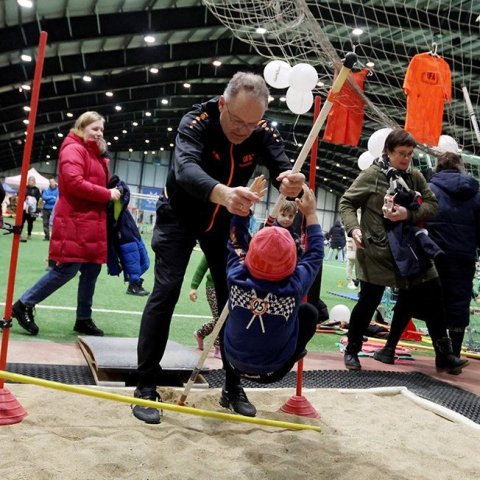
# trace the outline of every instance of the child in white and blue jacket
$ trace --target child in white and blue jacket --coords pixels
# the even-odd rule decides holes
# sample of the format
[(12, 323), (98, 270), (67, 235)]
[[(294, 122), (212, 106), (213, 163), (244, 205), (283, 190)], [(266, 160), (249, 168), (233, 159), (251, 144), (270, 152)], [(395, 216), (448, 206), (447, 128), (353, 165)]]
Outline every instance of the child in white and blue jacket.
[(227, 398), (229, 386), (238, 383), (240, 377), (248, 378), (260, 383), (269, 383), (279, 380), (289, 372), (297, 360), (306, 354), (305, 346), (315, 333), (317, 321), (317, 311), (312, 305), (302, 302), (316, 276), (324, 256), (324, 239), (316, 213), (316, 201), (313, 192), (305, 186), (302, 198), (296, 200), (299, 209), (305, 217), (308, 242), (305, 254), (298, 260), (296, 246), (288, 230), (280, 227), (267, 227), (254, 234), (249, 246), (248, 217), (233, 216), (229, 244), (229, 255), (227, 267), (227, 279), (229, 287), (229, 315), (226, 321), (223, 343), (226, 375), (225, 393)]

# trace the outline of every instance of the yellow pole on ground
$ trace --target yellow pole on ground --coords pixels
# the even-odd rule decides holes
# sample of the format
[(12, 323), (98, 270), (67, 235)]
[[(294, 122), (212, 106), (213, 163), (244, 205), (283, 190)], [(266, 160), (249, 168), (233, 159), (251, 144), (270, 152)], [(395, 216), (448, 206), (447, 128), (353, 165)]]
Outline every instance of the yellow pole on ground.
[(322, 431), (319, 426), (272, 420), (263, 418), (249, 417), (206, 410), (147, 400), (76, 386), (51, 381), (0, 370), (0, 377), (13, 382), (20, 383), (30, 384), (67, 392), (80, 394), (98, 398), (159, 409), (169, 410), (175, 412), (218, 419), (219, 420), (253, 424), (292, 430), (305, 430)]

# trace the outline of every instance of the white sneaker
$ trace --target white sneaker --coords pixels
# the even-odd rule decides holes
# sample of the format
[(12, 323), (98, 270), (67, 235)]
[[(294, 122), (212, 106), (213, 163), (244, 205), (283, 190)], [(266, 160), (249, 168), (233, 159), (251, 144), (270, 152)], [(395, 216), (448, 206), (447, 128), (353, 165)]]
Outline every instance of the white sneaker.
[(356, 287), (353, 281), (351, 281), (350, 283), (349, 281), (347, 288), (352, 289), (356, 289)]

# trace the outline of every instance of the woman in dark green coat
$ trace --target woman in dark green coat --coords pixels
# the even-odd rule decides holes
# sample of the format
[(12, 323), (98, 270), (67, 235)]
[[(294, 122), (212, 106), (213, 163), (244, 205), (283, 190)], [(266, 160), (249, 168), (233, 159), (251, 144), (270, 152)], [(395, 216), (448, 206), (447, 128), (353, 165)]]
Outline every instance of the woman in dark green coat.
[[(432, 262), (428, 258), (419, 264), (412, 260), (405, 265), (404, 235), (409, 231), (425, 236), (425, 231), (415, 227), (436, 214), (437, 202), (421, 173), (410, 166), (416, 142), (413, 137), (403, 129), (395, 129), (387, 136), (383, 155), (371, 166), (362, 172), (343, 196), (340, 202), (340, 213), (348, 235), (354, 239), (357, 248), (356, 269), (361, 288), (358, 301), (351, 314), (348, 336), (348, 345), (345, 351), (345, 364), (348, 370), (361, 370), (358, 353), (361, 349), (363, 336), (376, 308), (381, 301), (386, 286), (398, 288), (398, 296), (388, 340), (384, 348), (375, 354), (374, 358), (385, 363), (394, 364), (395, 348), (411, 316), (425, 320), (435, 348), (437, 369), (457, 374), (468, 361), (459, 359), (452, 353), (451, 344), (446, 331), (445, 311), (440, 300), (442, 293), (438, 275)], [(405, 207), (398, 203), (398, 198), (412, 200)], [(420, 251), (413, 253), (412, 259), (420, 258)], [(359, 223), (356, 213), (361, 208), (361, 218)]]

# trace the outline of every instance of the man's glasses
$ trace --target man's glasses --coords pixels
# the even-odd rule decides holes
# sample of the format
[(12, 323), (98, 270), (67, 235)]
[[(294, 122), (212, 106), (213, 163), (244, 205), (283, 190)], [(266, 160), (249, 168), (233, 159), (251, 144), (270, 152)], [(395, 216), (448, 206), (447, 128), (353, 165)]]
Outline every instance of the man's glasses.
[(241, 128), (250, 130), (254, 130), (258, 125), (261, 120), (261, 119), (256, 122), (249, 123), (245, 122), (237, 117), (233, 114), (230, 111), (226, 102), (224, 104), (228, 114), (231, 124), (236, 128)]

